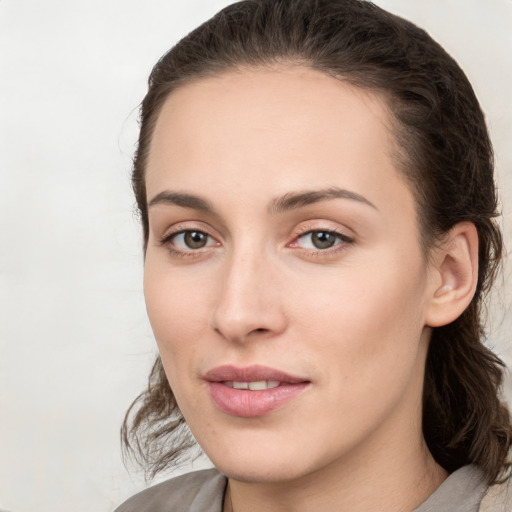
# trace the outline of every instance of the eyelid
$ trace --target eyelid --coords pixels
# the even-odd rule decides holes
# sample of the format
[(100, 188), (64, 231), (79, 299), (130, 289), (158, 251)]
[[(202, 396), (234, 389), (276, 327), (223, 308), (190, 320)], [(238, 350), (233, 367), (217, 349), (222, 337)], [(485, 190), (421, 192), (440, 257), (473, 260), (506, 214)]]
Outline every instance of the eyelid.
[[(170, 252), (172, 256), (189, 257), (197, 257), (202, 256), (206, 252), (213, 247), (217, 247), (221, 245), (217, 237), (212, 234), (210, 229), (206, 227), (196, 225), (191, 225), (187, 223), (178, 223), (169, 230), (166, 231), (165, 234), (158, 239), (158, 244)], [(196, 248), (197, 249), (191, 248), (180, 247), (172, 243), (174, 238), (188, 232), (198, 232), (203, 234), (215, 243), (208, 243), (204, 247)]]
[[(330, 226), (324, 221), (316, 221), (314, 222), (309, 222), (303, 226), (299, 227), (294, 235), (293, 240), (287, 245), (289, 247), (311, 255), (319, 257), (324, 256), (334, 255), (341, 251), (345, 250), (350, 245), (356, 241), (353, 236), (347, 234), (348, 229), (342, 229), (338, 227)], [(300, 247), (299, 240), (307, 235), (317, 232), (330, 233), (339, 239), (333, 246), (325, 248), (316, 248)]]
[(295, 230), (294, 237), (298, 238), (312, 232), (326, 232), (335, 234), (345, 239), (354, 241), (354, 231), (344, 226), (342, 227), (337, 223), (325, 220), (314, 220), (303, 223)]
[(185, 229), (187, 230), (182, 230), (172, 234), (167, 237), (168, 242), (176, 239), (179, 237), (188, 233), (200, 233), (206, 236), (209, 240), (216, 242), (213, 244), (206, 242), (206, 246), (195, 249), (191, 248), (186, 248), (180, 247), (180, 250), (189, 251), (193, 251), (195, 252), (203, 248), (209, 247), (213, 245), (218, 245), (217, 241), (210, 235), (206, 232), (195, 229)]
[(343, 233), (330, 229), (312, 229), (300, 234), (295, 237), (295, 241), (305, 237), (307, 235), (309, 235), (315, 233), (326, 233), (331, 234), (339, 238), (342, 242), (345, 242), (350, 243), (354, 240)]
[(157, 237), (161, 244), (167, 241), (178, 234), (191, 231), (195, 231), (203, 233), (218, 241), (220, 237), (218, 233), (207, 223), (197, 220), (186, 220), (184, 221), (179, 221), (171, 225), (167, 225), (166, 229), (162, 229), (162, 234)]

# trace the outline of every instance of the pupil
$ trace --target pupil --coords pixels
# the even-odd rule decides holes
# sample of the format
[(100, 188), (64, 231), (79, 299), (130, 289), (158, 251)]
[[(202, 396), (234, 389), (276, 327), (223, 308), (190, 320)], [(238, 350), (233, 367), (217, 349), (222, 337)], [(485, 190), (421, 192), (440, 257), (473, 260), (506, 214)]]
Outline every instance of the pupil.
[(185, 233), (184, 239), (187, 246), (195, 249), (204, 247), (206, 244), (207, 238), (204, 233), (193, 231)]
[(324, 249), (329, 248), (333, 246), (335, 242), (335, 237), (332, 233), (326, 232), (314, 232), (312, 235), (312, 242), (315, 247), (319, 249)]

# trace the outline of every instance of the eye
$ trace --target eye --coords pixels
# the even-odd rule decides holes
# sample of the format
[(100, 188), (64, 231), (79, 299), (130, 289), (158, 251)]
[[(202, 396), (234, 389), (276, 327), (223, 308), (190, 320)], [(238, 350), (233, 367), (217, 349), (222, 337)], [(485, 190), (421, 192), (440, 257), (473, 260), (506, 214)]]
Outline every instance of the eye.
[(310, 231), (298, 237), (295, 245), (305, 249), (309, 249), (324, 250), (329, 249), (344, 242), (349, 242), (353, 241), (349, 237), (333, 231), (321, 230), (317, 230), (313, 231)]
[(185, 230), (174, 234), (167, 238), (167, 242), (171, 244), (179, 250), (187, 251), (192, 250), (196, 250), (215, 245), (218, 243), (210, 236), (202, 231), (194, 230)]

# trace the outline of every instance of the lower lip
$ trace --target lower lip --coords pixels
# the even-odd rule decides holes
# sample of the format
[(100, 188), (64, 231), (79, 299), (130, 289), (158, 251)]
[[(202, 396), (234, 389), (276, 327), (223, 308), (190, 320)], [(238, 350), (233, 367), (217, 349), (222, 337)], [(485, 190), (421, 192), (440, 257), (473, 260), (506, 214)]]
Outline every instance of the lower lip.
[(252, 418), (265, 415), (280, 407), (294, 398), (308, 386), (308, 382), (293, 384), (285, 384), (271, 389), (251, 391), (235, 389), (218, 382), (208, 382), (210, 395), (213, 401), (218, 408), (229, 415), (246, 418)]

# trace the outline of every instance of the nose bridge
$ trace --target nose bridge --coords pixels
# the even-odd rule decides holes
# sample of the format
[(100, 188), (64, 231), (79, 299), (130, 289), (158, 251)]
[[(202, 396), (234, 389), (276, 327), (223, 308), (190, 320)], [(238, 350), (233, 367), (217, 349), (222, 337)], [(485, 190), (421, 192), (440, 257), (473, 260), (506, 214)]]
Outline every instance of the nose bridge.
[(256, 333), (277, 334), (285, 328), (286, 321), (279, 295), (279, 291), (275, 280), (277, 272), (275, 262), (261, 246), (256, 247), (252, 244), (240, 245), (232, 250), (225, 263), (224, 269), (217, 296), (217, 302), (214, 309), (213, 327), (224, 337), (233, 341), (243, 341)]

